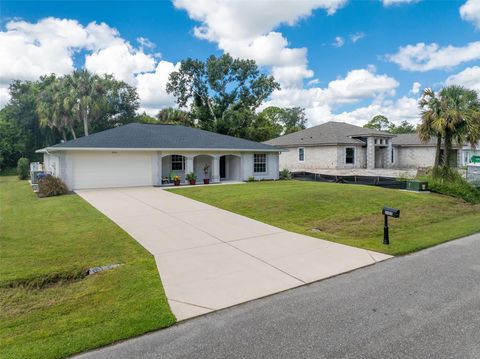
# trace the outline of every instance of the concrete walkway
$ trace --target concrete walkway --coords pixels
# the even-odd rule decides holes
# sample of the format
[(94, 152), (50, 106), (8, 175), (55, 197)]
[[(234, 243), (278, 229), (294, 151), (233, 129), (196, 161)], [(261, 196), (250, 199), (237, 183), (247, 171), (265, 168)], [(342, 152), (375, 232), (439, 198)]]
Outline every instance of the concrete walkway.
[(154, 256), (171, 308), (178, 320), (189, 318), (289, 289), (375, 263), (386, 259), (390, 256), (293, 233), (157, 188), (143, 187), (137, 188), (83, 190), (76, 191), (79, 195), (110, 218), (133, 237)]

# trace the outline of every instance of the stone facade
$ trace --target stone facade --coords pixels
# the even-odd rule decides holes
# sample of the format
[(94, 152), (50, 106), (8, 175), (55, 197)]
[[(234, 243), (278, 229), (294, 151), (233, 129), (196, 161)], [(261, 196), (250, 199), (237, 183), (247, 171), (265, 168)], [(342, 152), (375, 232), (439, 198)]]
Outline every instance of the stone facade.
[[(314, 172), (323, 169), (375, 169), (379, 168), (392, 169), (416, 169), (422, 167), (430, 167), (433, 165), (435, 156), (435, 147), (429, 146), (393, 146), (390, 139), (386, 145), (376, 146), (372, 139), (372, 145), (369, 150), (369, 146), (318, 146), (304, 147), (304, 161), (299, 161), (298, 151), (299, 147), (292, 147), (288, 148), (288, 152), (281, 153), (279, 161), (280, 165), (280, 169), (288, 169), (293, 172), (298, 171)], [(346, 150), (349, 147), (354, 148), (355, 158), (354, 164), (345, 164)], [(459, 150), (459, 162), (461, 155)]]

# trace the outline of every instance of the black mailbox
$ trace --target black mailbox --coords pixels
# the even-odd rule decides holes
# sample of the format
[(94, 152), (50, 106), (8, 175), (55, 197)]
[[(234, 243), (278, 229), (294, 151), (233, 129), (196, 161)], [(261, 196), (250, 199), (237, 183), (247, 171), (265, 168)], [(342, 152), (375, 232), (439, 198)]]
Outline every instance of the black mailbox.
[(389, 239), (388, 217), (399, 218), (400, 216), (400, 209), (393, 208), (384, 206), (382, 210), (382, 214), (384, 215), (384, 238), (383, 242), (386, 246), (390, 244)]
[(400, 216), (400, 209), (393, 208), (389, 207), (384, 207), (382, 211), (382, 214), (386, 216), (397, 218), (401, 217)]

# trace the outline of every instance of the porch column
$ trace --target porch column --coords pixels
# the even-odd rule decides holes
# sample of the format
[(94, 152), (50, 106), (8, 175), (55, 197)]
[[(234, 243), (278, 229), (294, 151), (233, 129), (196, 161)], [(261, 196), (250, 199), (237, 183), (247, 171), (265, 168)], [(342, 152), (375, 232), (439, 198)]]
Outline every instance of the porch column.
[(152, 155), (152, 182), (153, 186), (158, 186), (162, 184), (162, 159), (161, 152), (154, 152)]
[(386, 157), (387, 161), (386, 168), (390, 168), (394, 167), (394, 166), (392, 162), (392, 138), (388, 138), (388, 142), (387, 151), (388, 152)]
[[(192, 155), (187, 155), (189, 156), (185, 156), (185, 176), (186, 177), (187, 174), (193, 172), (194, 170), (194, 156)], [(187, 183), (189, 182), (185, 178), (183, 182)]]
[(214, 155), (212, 159), (212, 169), (211, 179), (212, 183), (216, 183), (220, 182), (220, 160), (219, 162), (220, 156), (218, 155)]
[(374, 137), (368, 137), (367, 140), (367, 169), (374, 169), (375, 167), (375, 148)]

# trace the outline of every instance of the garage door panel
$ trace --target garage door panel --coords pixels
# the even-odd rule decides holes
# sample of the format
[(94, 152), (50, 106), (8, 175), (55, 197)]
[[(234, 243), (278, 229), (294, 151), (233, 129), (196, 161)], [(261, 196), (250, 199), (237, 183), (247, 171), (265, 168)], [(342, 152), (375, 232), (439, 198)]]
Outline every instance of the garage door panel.
[(72, 156), (73, 178), (73, 189), (121, 187), (142, 186), (152, 185), (151, 155), (148, 153), (118, 153), (111, 153), (94, 152), (90, 153), (77, 153)]

